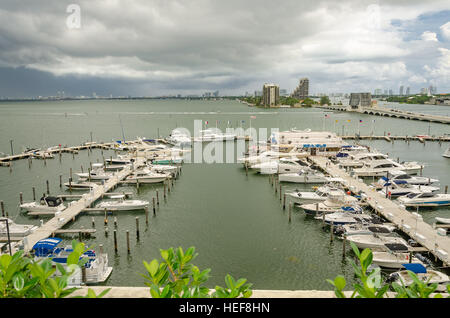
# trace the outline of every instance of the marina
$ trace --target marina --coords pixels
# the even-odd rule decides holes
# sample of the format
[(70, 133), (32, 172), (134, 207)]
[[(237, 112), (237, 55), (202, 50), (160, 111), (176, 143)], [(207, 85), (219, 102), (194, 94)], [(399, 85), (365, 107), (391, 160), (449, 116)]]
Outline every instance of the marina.
[[(89, 169), (107, 161), (132, 153), (117, 147), (118, 141), (104, 142), (99, 141), (73, 152), (56, 152), (52, 158), (29, 161), (27, 157), (13, 161), (11, 167), (0, 168), (0, 175), (12, 186), (0, 185), (6, 213), (18, 223), (36, 225), (40, 228), (26, 239), (27, 250), (36, 242), (47, 237), (60, 237), (65, 240), (82, 236), (82, 241), (95, 246), (102, 245), (113, 269), (105, 284), (117, 286), (143, 286), (138, 275), (125, 279), (122, 274), (129, 271), (142, 272), (141, 261), (156, 257), (160, 248), (182, 245), (195, 245), (200, 252), (199, 265), (211, 267), (219, 278), (223, 273), (232, 271), (248, 278), (260, 289), (328, 289), (325, 279), (343, 272), (351, 282), (351, 266), (342, 259), (342, 240), (330, 240), (331, 225), (322, 230), (322, 220), (309, 217), (298, 207), (291, 207), (292, 201), (287, 197), (283, 205), (284, 193), (293, 191), (310, 192), (322, 184), (306, 184), (278, 182), (278, 165), (269, 165), (270, 174), (261, 174), (250, 168), (247, 176), (243, 171), (244, 165), (236, 160), (246, 156), (235, 152), (236, 164), (183, 163), (178, 177), (165, 182), (150, 184), (125, 181), (134, 171), (129, 162), (117, 162), (118, 170), (108, 170), (116, 176), (105, 180), (90, 180), (96, 186), (91, 190), (70, 190), (68, 181), (72, 177), (71, 186), (78, 184), (77, 178), (89, 177)], [(388, 122), (381, 130), (381, 138), (357, 138), (350, 135), (341, 138), (348, 143), (363, 143), (393, 158), (424, 163), (423, 176), (438, 179), (443, 193), (445, 185), (450, 184), (448, 177), (439, 173), (447, 163), (442, 155), (448, 147), (447, 136), (423, 143), (417, 138), (396, 142), (383, 137), (383, 130), (390, 131)], [(380, 194), (369, 184), (357, 186), (357, 180), (325, 156), (312, 156), (301, 151), (295, 151), (309, 165), (314, 165), (332, 180), (344, 180), (343, 186), (348, 192), (350, 184), (356, 187), (353, 196), (363, 189), (384, 208), (385, 213), (398, 204)], [(322, 113), (315, 113), (310, 110), (287, 110), (270, 119), (258, 114), (260, 122), (254, 119), (251, 126), (260, 127), (280, 124), (281, 131), (297, 127), (311, 127), (320, 131), (322, 127)], [(428, 212), (423, 212), (423, 222), (419, 218), (417, 234), (432, 238), (432, 243), (423, 246), (444, 268), (447, 239), (438, 233), (439, 225), (433, 226), (435, 216), (445, 217), (448, 210), (444, 207)], [(123, 122), (136, 121), (142, 126), (126, 132), (130, 136), (149, 135), (158, 143), (167, 145), (165, 136), (170, 136), (170, 129), (159, 128), (159, 137), (156, 128), (149, 132), (145, 130), (148, 122), (169, 127), (183, 124), (182, 116), (169, 119), (167, 115), (147, 116), (145, 120), (136, 114), (122, 117)], [(45, 212), (24, 214), (18, 210), (19, 194), (23, 192), (23, 202), (31, 201), (34, 186), (37, 200), (42, 193), (62, 199), (67, 208), (57, 215)], [(95, 204), (124, 194), (130, 199), (144, 200), (149, 203), (148, 210), (120, 211), (111, 208), (106, 211)], [(192, 115), (184, 121), (186, 127), (196, 117), (206, 120), (210, 116), (231, 116), (233, 122), (240, 124), (241, 118), (249, 118), (244, 107), (242, 114), (226, 115), (226, 107), (233, 107), (235, 102), (197, 102), (194, 106), (199, 110), (216, 107), (222, 111), (212, 115)], [(387, 222), (398, 228), (403, 217), (405, 225), (413, 225), (410, 230), (405, 226), (403, 234), (422, 243), (420, 236), (414, 235), (416, 217), (410, 211), (405, 211), (411, 218), (406, 218), (402, 213)], [(96, 131), (97, 139), (110, 140), (122, 139), (119, 132), (116, 137), (107, 126), (103, 131)], [(66, 144), (82, 144), (84, 140), (77, 140), (73, 133), (64, 138)], [(437, 152), (435, 157), (420, 156), (424, 148)], [(168, 107), (168, 102), (150, 102), (150, 107)], [(10, 137), (3, 141), (1, 151), (7, 153)], [(39, 139), (22, 141), (26, 145), (33, 144), (40, 148)], [(367, 200), (361, 207), (374, 209), (374, 201)], [(136, 172), (147, 165), (137, 157)], [(264, 263), (258, 254), (271, 254), (271, 259)], [(268, 279), (273, 272), (282, 278), (280, 282)], [(101, 116), (114, 118), (115, 114), (108, 114), (109, 105)], [(417, 135), (428, 129), (427, 125), (417, 128)], [(137, 137), (127, 139), (126, 143), (131, 144), (138, 141)], [(45, 143), (58, 144), (58, 139), (47, 139)], [(212, 278), (211, 283), (221, 284), (220, 279)], [(311, 274), (307, 277), (298, 273), (305, 270)], [(135, 107), (140, 108), (149, 106), (138, 102)], [(97, 116), (93, 114), (85, 118), (88, 122)], [(311, 121), (302, 119), (304, 115), (312, 116)], [(369, 177), (371, 182), (377, 181), (379, 177)], [(217, 246), (222, 249), (223, 255), (217, 253)], [(261, 273), (257, 275), (249, 269), (256, 269)], [(324, 265), (319, 268), (316, 264), (320, 260)], [(223, 141), (225, 149), (231, 141)], [(268, 181), (277, 179), (272, 187)], [(114, 232), (117, 238), (117, 247), (114, 243)], [(264, 148), (261, 143), (259, 151), (263, 152)], [(16, 149), (20, 142), (15, 140)], [(336, 127), (337, 134), (342, 127)], [(41, 227), (40, 219), (45, 221)]]

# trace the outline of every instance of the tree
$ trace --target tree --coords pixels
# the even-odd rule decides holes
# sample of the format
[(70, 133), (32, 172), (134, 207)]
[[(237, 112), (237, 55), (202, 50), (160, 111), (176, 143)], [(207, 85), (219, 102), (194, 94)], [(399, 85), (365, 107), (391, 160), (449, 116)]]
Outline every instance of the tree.
[(331, 102), (328, 96), (322, 96), (320, 100), (320, 105), (331, 105)]

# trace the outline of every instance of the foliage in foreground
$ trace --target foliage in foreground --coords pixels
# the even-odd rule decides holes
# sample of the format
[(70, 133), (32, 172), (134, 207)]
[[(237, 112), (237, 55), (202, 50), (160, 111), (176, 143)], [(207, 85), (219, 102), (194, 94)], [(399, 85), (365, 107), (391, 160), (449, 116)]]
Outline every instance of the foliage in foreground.
[[(87, 258), (80, 258), (87, 249), (84, 243), (79, 243), (72, 241), (73, 252), (68, 256), (66, 268), (57, 262), (55, 267), (50, 259), (46, 259), (37, 261), (28, 256), (24, 256), (24, 251), (17, 251), (14, 255), (4, 254), (0, 256), (0, 298), (63, 298), (68, 296), (79, 288), (73, 287), (68, 287), (68, 279), (75, 271), (80, 266), (84, 266), (87, 260)], [(97, 296), (93, 290), (89, 289), (85, 298), (95, 298), (104, 296), (109, 290), (109, 288)], [(58, 269), (58, 276), (54, 275)]]
[[(384, 298), (387, 294), (388, 290), (393, 289), (396, 298), (429, 298), (436, 290), (439, 284), (435, 283), (430, 284), (429, 281), (424, 282), (419, 279), (415, 273), (408, 271), (408, 275), (412, 278), (413, 284), (406, 286), (402, 283), (401, 285), (395, 282), (383, 284), (380, 269), (376, 268), (369, 272), (369, 268), (372, 263), (373, 255), (371, 250), (366, 248), (361, 253), (355, 244), (351, 242), (352, 248), (359, 261), (359, 267), (354, 261), (350, 260), (353, 267), (354, 271), (360, 282), (353, 285), (354, 291), (349, 298)], [(333, 280), (327, 280), (334, 288), (335, 293), (338, 298), (345, 298), (344, 289), (346, 285), (346, 281), (343, 276), (339, 275)], [(433, 298), (443, 298), (442, 294), (436, 293)], [(447, 285), (447, 290), (450, 294), (450, 285)]]
[(201, 270), (190, 262), (197, 256), (194, 246), (184, 251), (180, 246), (177, 249), (171, 248), (167, 250), (159, 250), (163, 260), (160, 264), (156, 258), (149, 263), (145, 261), (143, 263), (147, 271), (148, 275), (141, 274), (147, 281), (145, 284), (150, 287), (150, 293), (153, 298), (236, 298), (240, 297), (247, 298), (252, 295), (251, 284), (248, 284), (246, 279), (240, 279), (236, 281), (231, 275), (227, 274), (225, 280), (227, 288), (216, 286), (215, 291), (211, 293), (208, 287), (203, 286), (209, 278), (210, 269)]

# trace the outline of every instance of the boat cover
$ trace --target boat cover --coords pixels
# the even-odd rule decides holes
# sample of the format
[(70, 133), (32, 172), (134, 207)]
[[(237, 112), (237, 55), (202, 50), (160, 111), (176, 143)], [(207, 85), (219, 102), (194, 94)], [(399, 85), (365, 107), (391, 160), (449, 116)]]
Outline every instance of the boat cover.
[(368, 228), (371, 232), (376, 233), (390, 233), (390, 232), (387, 228), (383, 227), (369, 226)]
[(389, 250), (397, 252), (408, 251), (408, 247), (406, 245), (397, 243), (388, 243), (384, 245), (389, 249)]
[(38, 241), (33, 247), (33, 249), (35, 253), (35, 256), (39, 257), (43, 257), (47, 256), (52, 253), (55, 248), (62, 240), (63, 239), (57, 238), (48, 238)]
[(417, 263), (408, 263), (404, 264), (401, 265), (407, 269), (405, 270), (409, 270), (417, 274), (418, 273), (427, 273), (427, 271), (425, 267), (421, 264)]

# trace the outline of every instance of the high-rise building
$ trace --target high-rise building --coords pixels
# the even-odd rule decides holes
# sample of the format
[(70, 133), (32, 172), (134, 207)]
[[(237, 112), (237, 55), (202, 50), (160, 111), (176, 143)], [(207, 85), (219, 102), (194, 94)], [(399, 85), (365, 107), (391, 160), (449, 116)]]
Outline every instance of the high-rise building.
[(375, 89), (374, 91), (374, 95), (377, 96), (383, 95), (382, 94), (382, 89)]
[(392, 96), (393, 94), (393, 90), (391, 89), (389, 89), (389, 95)]
[(263, 93), (262, 102), (264, 106), (269, 106), (278, 105), (280, 100), (279, 93), (279, 86), (275, 84), (269, 84), (265, 83), (263, 87)]
[(403, 88), (404, 90), (403, 84), (401, 87), (400, 85), (399, 91), (399, 95), (402, 96), (403, 96)]
[(219, 97), (219, 91), (217, 90), (213, 92), (213, 96), (215, 97)]
[(436, 86), (430, 85), (429, 88), (429, 93), (431, 94), (435, 94), (437, 93), (437, 89)]
[(409, 85), (406, 89), (406, 96), (409, 96), (410, 94), (410, 89)]
[(309, 79), (307, 78), (302, 78), (299, 80), (299, 84), (295, 89), (291, 95), (291, 97), (299, 99), (305, 99), (309, 94)]
[(384, 95), (388, 95), (388, 90), (386, 89), (384, 89)]
[(428, 94), (428, 88), (421, 88), (420, 93), (420, 94), (424, 94), (424, 95)]
[(280, 96), (289, 96), (289, 95), (286, 89), (280, 89)]
[(370, 107), (371, 105), (371, 93), (351, 93), (350, 98), (349, 104), (353, 110), (361, 107)]

